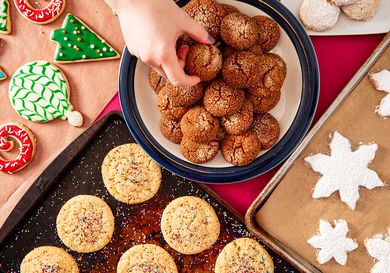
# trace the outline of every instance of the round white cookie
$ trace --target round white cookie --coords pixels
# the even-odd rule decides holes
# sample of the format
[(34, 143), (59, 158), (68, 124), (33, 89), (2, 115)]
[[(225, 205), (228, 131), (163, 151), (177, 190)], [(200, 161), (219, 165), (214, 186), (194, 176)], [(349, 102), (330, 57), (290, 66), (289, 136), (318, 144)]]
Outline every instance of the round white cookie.
[(313, 31), (322, 32), (326, 31), (333, 27), (336, 23), (339, 17), (340, 11), (339, 7), (331, 3), (327, 0), (303, 0), (299, 13), (300, 18), (304, 26), (308, 29)]

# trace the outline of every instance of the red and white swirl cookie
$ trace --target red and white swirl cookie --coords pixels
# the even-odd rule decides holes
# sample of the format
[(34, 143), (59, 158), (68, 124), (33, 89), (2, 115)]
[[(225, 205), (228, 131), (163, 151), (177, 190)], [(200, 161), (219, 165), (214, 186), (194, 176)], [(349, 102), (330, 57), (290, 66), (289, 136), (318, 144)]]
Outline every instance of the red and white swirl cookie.
[[(0, 126), (0, 171), (6, 173), (12, 174), (22, 169), (28, 165), (34, 157), (36, 148), (36, 142), (35, 138), (33, 134), (26, 126), (16, 123), (7, 123)], [(15, 159), (9, 160), (2, 157), (1, 153), (11, 151), (14, 147), (14, 141), (17, 141), (19, 145), (19, 154)]]
[(34, 23), (39, 24), (47, 24), (55, 20), (61, 15), (65, 8), (66, 0), (51, 0), (49, 4), (45, 8), (41, 9), (33, 8), (29, 2), (29, 0), (14, 0), (15, 5), (21, 15), (28, 20)]

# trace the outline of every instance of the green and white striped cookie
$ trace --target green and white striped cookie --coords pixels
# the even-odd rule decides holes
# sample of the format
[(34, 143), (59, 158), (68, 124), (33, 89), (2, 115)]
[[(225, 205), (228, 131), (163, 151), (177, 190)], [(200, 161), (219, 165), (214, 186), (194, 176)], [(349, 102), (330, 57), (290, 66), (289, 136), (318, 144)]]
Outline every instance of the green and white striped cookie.
[(12, 77), (9, 89), (10, 100), (13, 107), (20, 116), (26, 119), (36, 122), (47, 122), (58, 118), (67, 119), (70, 124), (77, 127), (83, 126), (83, 117), (78, 111), (72, 111), (73, 107), (70, 103), (69, 98), (70, 94), (70, 90), (65, 76), (59, 68), (47, 61), (34, 61), (21, 66)]

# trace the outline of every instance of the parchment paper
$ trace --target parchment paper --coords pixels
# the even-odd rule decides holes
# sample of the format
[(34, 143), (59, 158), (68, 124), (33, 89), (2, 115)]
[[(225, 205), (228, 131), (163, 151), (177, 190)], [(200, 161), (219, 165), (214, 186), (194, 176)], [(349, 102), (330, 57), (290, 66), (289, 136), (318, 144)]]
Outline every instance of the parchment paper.
[[(61, 68), (67, 77), (71, 88), (71, 103), (84, 115), (84, 124), (82, 128), (76, 128), (69, 125), (67, 121), (58, 120), (42, 124), (30, 122), (18, 116), (9, 102), (8, 90), (9, 80), (18, 67), (28, 62), (36, 60), (47, 60), (53, 63), (56, 43), (49, 40), (50, 34), (52, 29), (60, 28), (67, 13), (73, 13), (93, 29), (118, 51), (122, 52), (124, 43), (117, 18), (103, 0), (68, 0), (65, 11), (57, 20), (47, 25), (37, 25), (26, 20), (17, 11), (12, 0), (10, 0), (12, 27), (12, 35), (0, 35), (0, 65), (8, 75), (8, 79), (0, 83), (0, 124), (13, 121), (25, 124), (32, 130), (37, 139), (37, 150), (36, 157), (28, 167), (13, 175), (0, 173), (0, 226), (2, 225), (11, 211), (32, 183), (57, 155), (78, 136), (87, 129), (117, 91), (117, 81), (119, 65), (119, 60), (56, 65)], [(44, 5), (50, 2), (39, 1)]]
[[(375, 107), (386, 94), (375, 89), (366, 75), (355, 89), (317, 134), (300, 157), (296, 161), (265, 204), (256, 215), (256, 220), (266, 231), (324, 272), (328, 273), (361, 272), (369, 272), (375, 262), (368, 254), (364, 245), (364, 240), (378, 233), (387, 233), (387, 227), (390, 227), (390, 190), (389, 186), (390, 178), (390, 119), (382, 119), (374, 112)], [(360, 199), (357, 204), (355, 210), (351, 210), (345, 203), (341, 202), (338, 193), (334, 193), (330, 198), (313, 199), (311, 193), (320, 176), (304, 164), (303, 158), (311, 154), (320, 153), (329, 154), (329, 148), (330, 134), (336, 130), (351, 140), (354, 151), (358, 147), (360, 142), (365, 144), (374, 142), (380, 145), (375, 158), (369, 167), (377, 172), (382, 180), (386, 183), (386, 187), (369, 190), (360, 186)], [(337, 219), (347, 219), (350, 231), (348, 235), (352, 238), (356, 238), (359, 245), (358, 249), (348, 254), (348, 261), (345, 267), (339, 265), (333, 259), (325, 265), (320, 265), (316, 260), (316, 249), (310, 246), (307, 242), (309, 238), (317, 233), (320, 219), (326, 219), (330, 221)], [(385, 68), (390, 69), (390, 48), (387, 49), (371, 70), (375, 72)]]

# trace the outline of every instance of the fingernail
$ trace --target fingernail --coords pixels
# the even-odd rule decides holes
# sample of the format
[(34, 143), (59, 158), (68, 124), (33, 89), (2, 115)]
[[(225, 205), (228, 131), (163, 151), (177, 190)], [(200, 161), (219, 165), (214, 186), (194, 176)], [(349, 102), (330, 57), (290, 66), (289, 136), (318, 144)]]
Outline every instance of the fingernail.
[(208, 39), (213, 45), (215, 43), (215, 39), (209, 34), (208, 35)]

